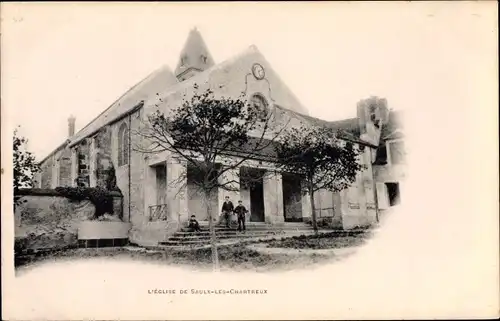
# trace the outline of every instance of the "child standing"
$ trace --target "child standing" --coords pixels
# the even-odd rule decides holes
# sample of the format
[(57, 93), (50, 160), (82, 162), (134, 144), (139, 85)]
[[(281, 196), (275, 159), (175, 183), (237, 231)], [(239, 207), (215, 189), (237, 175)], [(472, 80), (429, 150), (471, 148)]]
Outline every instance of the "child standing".
[(248, 214), (248, 211), (242, 203), (241, 199), (240, 201), (239, 199), (237, 207), (234, 210), (234, 211), (237, 215), (238, 223), (238, 231), (244, 231), (246, 230), (245, 223), (245, 217), (247, 212)]

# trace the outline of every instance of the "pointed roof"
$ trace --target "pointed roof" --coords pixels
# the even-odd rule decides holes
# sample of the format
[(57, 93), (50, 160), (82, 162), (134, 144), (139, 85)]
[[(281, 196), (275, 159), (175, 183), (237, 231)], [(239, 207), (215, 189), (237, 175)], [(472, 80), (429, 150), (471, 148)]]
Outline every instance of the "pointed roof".
[(199, 31), (195, 28), (190, 31), (190, 32), (186, 41), (180, 55), (179, 61), (175, 70), (175, 74), (178, 78), (180, 76), (189, 70), (194, 69), (199, 71), (203, 71), (211, 67), (215, 64), (213, 59)]

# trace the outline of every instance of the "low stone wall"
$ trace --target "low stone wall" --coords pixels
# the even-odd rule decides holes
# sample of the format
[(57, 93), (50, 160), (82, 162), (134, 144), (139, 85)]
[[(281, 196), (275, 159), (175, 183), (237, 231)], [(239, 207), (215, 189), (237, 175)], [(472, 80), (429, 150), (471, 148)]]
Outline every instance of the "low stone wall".
[[(59, 194), (57, 191), (49, 189), (27, 189), (19, 191), (16, 195), (16, 203), (18, 204), (15, 208), (15, 248), (16, 252), (28, 250), (49, 249), (53, 249), (78, 246), (78, 230), (80, 222), (87, 221), (93, 217), (95, 211), (95, 207), (89, 200), (77, 201), (71, 200)], [(115, 211), (121, 208), (121, 194), (114, 192), (110, 192), (116, 202)], [(121, 213), (115, 213), (114, 215), (121, 215)]]
[(170, 237), (181, 228), (181, 224), (176, 220), (173, 219), (168, 221), (163, 221), (147, 222), (140, 226), (134, 226), (130, 232), (130, 243), (135, 244), (141, 246), (155, 246), (162, 242), (166, 241)]

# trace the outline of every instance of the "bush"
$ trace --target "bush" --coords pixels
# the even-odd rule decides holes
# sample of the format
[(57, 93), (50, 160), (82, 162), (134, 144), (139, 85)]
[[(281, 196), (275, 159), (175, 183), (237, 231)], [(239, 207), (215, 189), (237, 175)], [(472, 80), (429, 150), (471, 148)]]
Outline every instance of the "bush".
[(109, 191), (103, 188), (99, 187), (57, 187), (55, 190), (63, 196), (71, 200), (77, 201), (88, 200), (95, 206), (94, 220), (100, 217), (106, 213), (110, 214), (114, 214), (113, 205), (113, 198)]

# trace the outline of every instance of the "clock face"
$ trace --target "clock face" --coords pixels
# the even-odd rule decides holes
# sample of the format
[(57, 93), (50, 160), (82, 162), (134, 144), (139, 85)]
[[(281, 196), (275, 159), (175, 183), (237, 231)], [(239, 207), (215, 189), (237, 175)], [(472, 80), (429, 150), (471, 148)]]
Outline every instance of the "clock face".
[(264, 68), (259, 64), (257, 63), (252, 66), (252, 72), (255, 78), (259, 80), (263, 79), (265, 77), (265, 73)]

